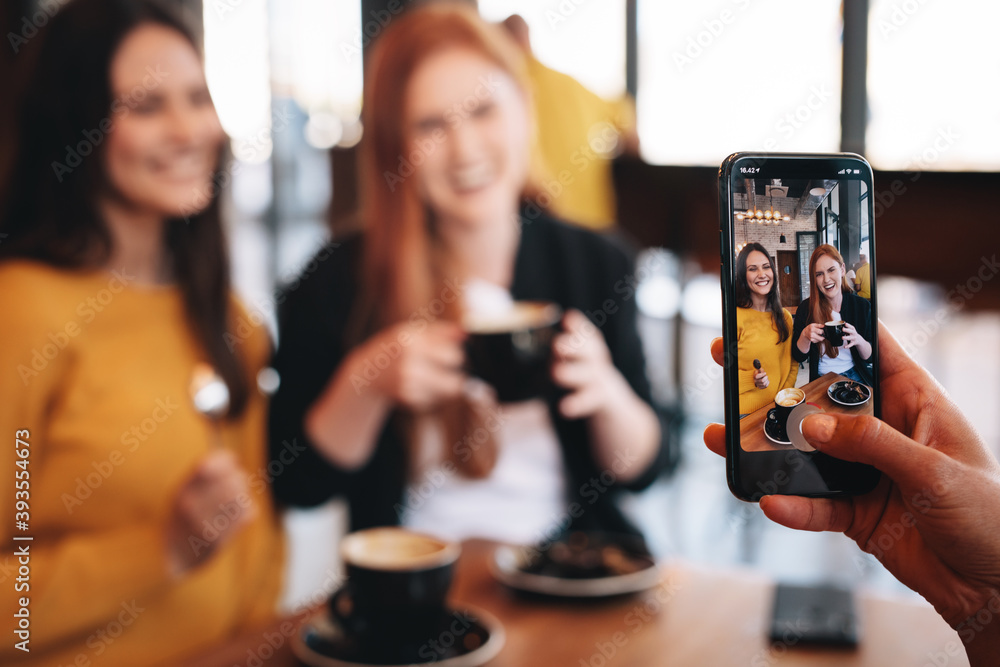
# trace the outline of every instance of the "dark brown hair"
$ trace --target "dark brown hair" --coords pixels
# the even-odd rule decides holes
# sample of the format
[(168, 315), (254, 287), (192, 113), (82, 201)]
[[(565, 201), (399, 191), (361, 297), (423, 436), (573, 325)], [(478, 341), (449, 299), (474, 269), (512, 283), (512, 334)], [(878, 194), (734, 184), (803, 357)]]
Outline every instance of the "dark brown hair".
[(751, 290), (746, 277), (748, 257), (751, 252), (757, 251), (766, 256), (772, 267), (772, 289), (768, 295), (767, 304), (768, 309), (772, 314), (773, 323), (779, 337), (779, 343), (787, 340), (790, 334), (781, 303), (779, 286), (775, 269), (775, 263), (764, 246), (755, 242), (746, 245), (738, 255), (736, 268), (735, 291), (735, 298), (737, 307), (748, 308), (752, 306)]
[[(183, 18), (155, 0), (75, 0), (60, 10), (40, 33), (34, 70), (18, 115), (19, 151), (4, 210), (0, 214), (0, 232), (7, 235), (0, 244), (0, 259), (31, 258), (58, 267), (86, 269), (103, 266), (112, 252), (112, 239), (96, 200), (109, 187), (103, 161), (103, 131), (112, 117), (111, 63), (123, 39), (141, 25), (153, 23), (178, 31), (200, 53), (198, 38)], [(241, 414), (249, 395), (249, 379), (238, 355), (225, 344), (231, 308), (228, 258), (220, 218), (218, 188), (214, 188), (208, 207), (186, 218), (167, 221), (164, 240), (177, 284), (183, 296), (188, 324), (210, 362), (230, 389), (230, 417)]]

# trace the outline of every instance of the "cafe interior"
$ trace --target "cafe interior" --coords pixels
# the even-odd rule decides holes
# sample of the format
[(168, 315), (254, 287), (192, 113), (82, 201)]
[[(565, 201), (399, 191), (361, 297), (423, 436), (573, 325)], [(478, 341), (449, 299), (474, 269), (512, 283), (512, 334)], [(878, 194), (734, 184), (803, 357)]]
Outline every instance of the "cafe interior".
[[(795, 531), (768, 520), (757, 504), (739, 501), (727, 487), (725, 461), (704, 446), (705, 425), (724, 422), (723, 373), (710, 354), (711, 340), (722, 335), (718, 165), (733, 151), (859, 153), (873, 165), (874, 191), (865, 193), (857, 181), (746, 179), (734, 195), (734, 246), (759, 240), (773, 256), (785, 307), (792, 311), (809, 295), (808, 257), (823, 242), (840, 247), (848, 268), (871, 256), (866, 195), (874, 203), (879, 319), (957, 403), (994, 455), (1000, 455), (1000, 289), (995, 193), (1000, 163), (1000, 88), (983, 84), (982, 72), (1000, 71), (1000, 53), (992, 46), (1000, 5), (980, 2), (936, 3), (860, 0), (682, 3), (647, 0), (475, 0), (467, 3), (505, 44), (531, 61), (533, 164), (546, 166), (537, 197), (521, 213), (523, 243), (556, 227), (574, 241), (533, 256), (538, 265), (557, 266), (565, 253), (591, 251), (577, 233), (633, 263), (601, 273), (602, 254), (570, 256), (615, 296), (585, 313), (614, 355), (641, 347), (641, 405), (623, 428), (654, 422), (662, 437), (652, 475), (638, 490), (613, 489), (615, 505), (636, 535), (566, 529), (616, 482), (611, 464), (599, 476), (560, 478), (567, 451), (548, 446), (566, 434), (559, 417), (547, 440), (522, 426), (547, 415), (518, 402), (494, 408), (517, 426), (508, 439), (484, 421), (500, 451), (491, 475), (466, 478), (460, 457), (439, 467), (410, 467), (410, 484), (386, 519), (360, 508), (403, 463), (402, 450), (378, 449), (386, 470), (375, 475), (364, 461), (344, 465), (361, 476), (316, 476), (323, 493), (280, 491), (303, 502), (271, 499), (283, 550), (269, 562), (280, 574), (273, 616), (229, 620), (187, 648), (127, 658), (127, 664), (256, 665), (486, 664), (499, 666), (724, 665), (879, 665), (968, 664), (955, 633), (923, 598), (842, 533)], [(265, 331), (277, 355), (257, 384), (272, 397), (272, 441), (250, 481), (279, 488), (288, 463), (275, 452), (273, 419), (299, 378), (280, 365), (283, 344), (307, 352), (327, 331), (326, 303), (339, 302), (349, 272), (337, 261), (371, 222), (365, 219), (366, 141), (375, 136), (363, 104), (380, 38), (437, 0), (163, 0), (194, 26), (211, 100), (227, 138), (229, 161), (213, 181), (228, 249), (231, 286), (244, 304), (244, 327)], [(35, 81), (33, 60), (57, 14), (79, 1), (7, 0), (0, 16), (5, 42), (0, 151), (0, 205), (5, 204), (19, 169), (17, 110)], [(0, 652), (3, 664), (98, 664), (143, 627), (143, 612), (127, 624), (120, 609), (70, 622), (76, 608), (52, 610), (32, 606), (33, 652)], [(809, 625), (775, 618), (776, 590), (799, 585), (815, 601), (846, 600), (848, 606)], [(153, 592), (134, 592), (171, 647), (201, 622), (196, 597), (189, 621), (157, 611)], [(400, 181), (432, 164), (434, 150), (397, 156)], [(618, 310), (634, 314), (635, 346), (603, 326)], [(35, 494), (50, 493), (59, 513), (61, 488), (45, 485), (44, 443), (32, 470)], [(493, 513), (496, 493), (525, 496), (517, 511)], [(330, 438), (348, 437), (366, 417), (356, 407)], [(300, 307), (300, 330), (283, 338), (282, 312)], [(545, 290), (519, 289), (518, 277), (502, 299), (540, 298)], [(492, 527), (534, 513), (536, 522), (505, 533)], [(59, 572), (39, 555), (31, 584)], [(308, 443), (309, 467), (334, 469)], [(579, 482), (582, 507), (563, 500)], [(314, 433), (299, 412), (295, 434)], [(81, 458), (79, 478), (100, 467)], [(113, 475), (130, 475), (128, 453)], [(221, 423), (205, 409), (208, 430)], [(257, 589), (236, 584), (245, 600)]]

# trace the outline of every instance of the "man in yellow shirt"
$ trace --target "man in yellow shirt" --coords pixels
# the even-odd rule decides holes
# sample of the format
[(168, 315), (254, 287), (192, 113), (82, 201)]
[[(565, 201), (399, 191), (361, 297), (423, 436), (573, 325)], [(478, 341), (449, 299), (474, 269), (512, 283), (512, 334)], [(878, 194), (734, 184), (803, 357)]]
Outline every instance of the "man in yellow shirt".
[(868, 263), (866, 255), (862, 254), (859, 257), (860, 265), (856, 271), (854, 283), (858, 295), (867, 299), (871, 299), (870, 268), (870, 264)]
[(594, 229), (604, 229), (614, 225), (616, 217), (616, 203), (610, 161), (621, 152), (638, 153), (638, 140), (635, 130), (635, 111), (632, 99), (625, 97), (618, 101), (604, 100), (571, 77), (543, 65), (532, 54), (527, 23), (516, 13), (504, 21), (503, 25), (526, 54), (528, 74), (532, 84), (533, 102), (537, 125), (540, 157), (546, 174), (543, 185), (547, 197), (545, 202), (553, 214), (566, 220)]

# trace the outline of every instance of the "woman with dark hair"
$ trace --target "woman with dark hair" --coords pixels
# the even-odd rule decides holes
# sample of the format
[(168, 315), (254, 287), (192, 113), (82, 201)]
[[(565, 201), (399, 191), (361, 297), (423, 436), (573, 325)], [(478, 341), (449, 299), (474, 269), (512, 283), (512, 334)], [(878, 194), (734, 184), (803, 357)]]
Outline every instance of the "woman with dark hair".
[(779, 287), (770, 257), (764, 246), (759, 243), (748, 243), (737, 256), (735, 282), (740, 400), (741, 417), (769, 404), (781, 389), (794, 386), (798, 372), (798, 363), (792, 361), (790, 331), (792, 327), (792, 315), (782, 307)]
[[(31, 536), (30, 654), (5, 641), (0, 653), (3, 664), (79, 664), (80, 656), (97, 656), (112, 665), (176, 664), (184, 655), (269, 619), (275, 613), (283, 558), (282, 540), (265, 478), (246, 474), (264, 468), (265, 401), (254, 380), (270, 354), (267, 336), (258, 330), (231, 348), (224, 343), (242, 309), (231, 294), (218, 202), (210, 193), (226, 140), (208, 92), (196, 40), (183, 21), (154, 2), (75, 0), (55, 14), (42, 34), (35, 72), (20, 114), (18, 167), (0, 222), (0, 339), (0, 430), (24, 440), (29, 459), (17, 459), (9, 446), (4, 455), (2, 497), (25, 499), (31, 516), (4, 500), (0, 536), (9, 543), (12, 531)], [(200, 381), (212, 386), (216, 400), (196, 405), (190, 394)], [(13, 619), (17, 596), (3, 595), (0, 614)]]
[[(833, 245), (824, 244), (817, 247), (810, 258), (809, 273), (811, 278), (810, 295), (799, 307), (795, 315), (793, 337), (795, 344), (791, 353), (797, 361), (809, 361), (810, 381), (832, 372), (872, 386), (871, 360), (873, 348), (870, 342), (872, 335), (871, 306), (869, 301), (856, 295), (848, 282), (843, 258)], [(827, 322), (844, 320), (843, 346), (832, 347), (824, 338), (824, 326)]]
[[(321, 267), (289, 294), (280, 318), (280, 344), (274, 365), (283, 378), (271, 410), (271, 447), (295, 436), (311, 446), (274, 481), (278, 500), (309, 506), (341, 494), (349, 499), (352, 529), (397, 523), (453, 538), (478, 536), (523, 543), (539, 542), (569, 527), (635, 532), (614, 504), (620, 491), (650, 485), (664, 464), (661, 425), (652, 407), (628, 280), (635, 271), (625, 253), (595, 234), (520, 208), (538, 180), (530, 171), (531, 115), (522, 54), (504, 33), (461, 3), (435, 3), (407, 11), (380, 36), (366, 67), (361, 177), (366, 232), (341, 241)], [(463, 369), (462, 316), (489, 301), (555, 301), (565, 310), (564, 333), (555, 338), (552, 380), (564, 390), (560, 397), (497, 405), (490, 396), (471, 391)], [(597, 327), (583, 313), (595, 313)]]

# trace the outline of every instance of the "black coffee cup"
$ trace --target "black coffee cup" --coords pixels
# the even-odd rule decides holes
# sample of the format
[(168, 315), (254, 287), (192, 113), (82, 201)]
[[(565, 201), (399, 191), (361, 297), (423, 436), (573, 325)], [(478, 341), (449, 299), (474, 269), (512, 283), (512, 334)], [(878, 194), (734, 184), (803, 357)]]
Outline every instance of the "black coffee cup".
[(560, 328), (563, 310), (551, 302), (514, 302), (512, 307), (500, 315), (489, 317), (467, 316), (464, 323), (467, 336), (465, 348), (469, 373), (483, 380), (494, 388), (499, 402), (515, 402), (541, 397), (551, 389), (550, 366), (552, 356), (551, 345)]
[(824, 337), (833, 347), (840, 348), (843, 344), (843, 335), (845, 322), (841, 320), (827, 322), (824, 326)]
[(801, 388), (790, 387), (777, 392), (774, 400), (776, 417), (779, 425), (783, 431), (787, 429), (787, 420), (793, 409), (805, 401), (805, 393)]
[(380, 659), (410, 661), (412, 650), (438, 636), (448, 616), (446, 599), (452, 580), (455, 563), (461, 551), (458, 544), (400, 528), (387, 527), (359, 531), (346, 536), (341, 544), (340, 552), (346, 568), (347, 584), (328, 601), (331, 613), (370, 659)]

